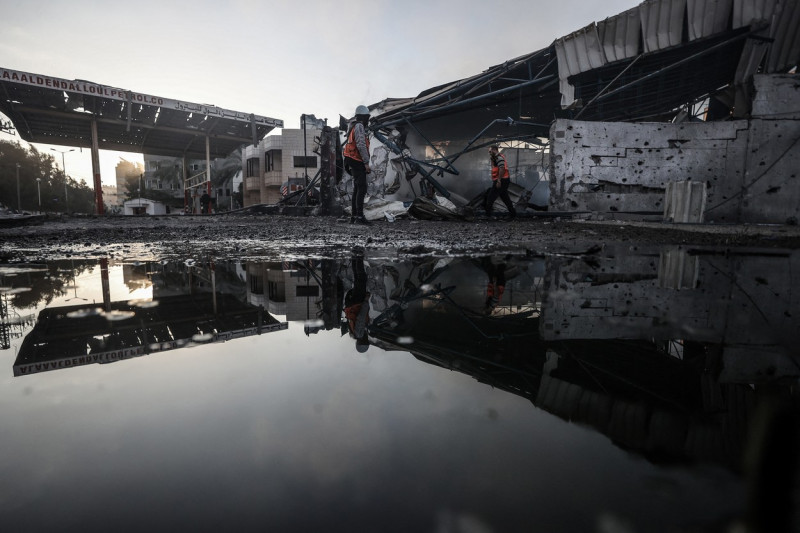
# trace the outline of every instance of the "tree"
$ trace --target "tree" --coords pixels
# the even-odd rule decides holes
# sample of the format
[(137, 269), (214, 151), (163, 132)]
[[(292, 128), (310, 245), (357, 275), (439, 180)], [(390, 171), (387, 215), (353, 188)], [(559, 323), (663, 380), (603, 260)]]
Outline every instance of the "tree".
[[(0, 203), (15, 210), (19, 205), (23, 210), (34, 211), (65, 211), (65, 193), (69, 202), (69, 211), (73, 212), (94, 213), (94, 192), (85, 183), (76, 181), (64, 175), (63, 170), (58, 168), (55, 160), (51, 155), (40, 152), (34, 147), (25, 148), (18, 142), (0, 140)], [(19, 174), (19, 197), (17, 191), (17, 170)]]
[[(212, 185), (215, 189), (233, 189), (232, 184), (233, 179), (242, 169), (242, 147), (239, 147), (224, 158), (219, 158), (215, 160), (212, 166), (211, 179)], [(231, 190), (231, 194), (234, 200), (238, 201), (238, 205), (241, 205), (241, 198), (237, 198), (237, 192)], [(227, 209), (229, 205), (221, 206), (218, 204), (216, 209)]]

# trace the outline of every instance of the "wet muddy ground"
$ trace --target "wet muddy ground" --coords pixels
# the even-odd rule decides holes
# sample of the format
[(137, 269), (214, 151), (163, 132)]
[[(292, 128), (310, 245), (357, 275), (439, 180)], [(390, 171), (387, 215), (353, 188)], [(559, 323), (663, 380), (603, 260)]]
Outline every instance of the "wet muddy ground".
[(368, 226), (353, 225), (332, 217), (267, 215), (214, 215), (210, 216), (118, 217), (51, 217), (40, 223), (13, 227), (0, 226), (0, 261), (39, 261), (73, 257), (152, 258), (156, 259), (199, 257), (275, 259), (294, 255), (332, 257), (348, 254), (354, 247), (362, 247), (373, 252), (403, 255), (462, 255), (528, 251), (536, 253), (578, 252), (609, 243), (628, 243), (632, 246), (673, 244), (736, 247), (800, 248), (800, 226), (722, 225), (682, 225), (620, 221), (592, 221), (551, 217), (519, 218), (513, 221), (479, 220), (472, 222), (430, 221), (399, 219), (393, 222), (377, 221)]

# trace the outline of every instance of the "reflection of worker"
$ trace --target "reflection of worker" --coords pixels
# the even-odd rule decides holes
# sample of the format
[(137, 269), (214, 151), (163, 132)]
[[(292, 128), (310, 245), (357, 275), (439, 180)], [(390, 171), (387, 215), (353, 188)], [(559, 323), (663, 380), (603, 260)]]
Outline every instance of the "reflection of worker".
[(488, 280), (484, 310), (485, 315), (491, 315), (500, 303), (505, 289), (506, 279), (505, 273), (506, 265), (502, 263), (496, 265), (488, 258), (484, 260), (484, 269), (487, 273), (489, 279)]
[(369, 120), (369, 109), (363, 105), (359, 105), (356, 109), (355, 116), (356, 120), (349, 129), (346, 142), (343, 148), (344, 166), (353, 176), (353, 189), (351, 205), (352, 209), (350, 223), (368, 224), (363, 212), (364, 201), (367, 189), (367, 176), (371, 171), (369, 164), (369, 139), (365, 131)]
[(510, 176), (506, 159), (504, 155), (500, 154), (498, 146), (494, 145), (489, 148), (489, 152), (491, 163), (491, 172), (492, 186), (488, 193), (486, 201), (486, 212), (488, 216), (492, 216), (493, 205), (498, 197), (502, 200), (508, 210), (509, 214), (512, 219), (517, 215), (508, 193), (508, 189), (510, 184)]
[(344, 303), (345, 307), (344, 311), (348, 324), (348, 329), (351, 336), (356, 339), (356, 347), (359, 352), (365, 352), (369, 346), (368, 333), (368, 327), (370, 320), (369, 314), (370, 308), (369, 301), (370, 293), (366, 291), (367, 278), (362, 255), (357, 254), (352, 257), (351, 263), (354, 276), (354, 286), (345, 294)]

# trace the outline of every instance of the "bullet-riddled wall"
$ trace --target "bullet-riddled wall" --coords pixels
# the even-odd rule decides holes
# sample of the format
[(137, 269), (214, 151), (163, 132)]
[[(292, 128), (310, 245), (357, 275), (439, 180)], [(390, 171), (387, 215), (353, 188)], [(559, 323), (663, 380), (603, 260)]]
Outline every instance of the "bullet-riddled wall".
[(800, 162), (800, 78), (796, 75), (756, 76), (752, 118), (748, 120), (682, 123), (618, 123), (557, 120), (551, 128), (551, 162), (550, 203), (552, 210), (589, 211), (616, 218), (663, 218), (666, 185), (671, 182), (697, 181), (705, 183), (707, 194), (705, 221), (735, 223), (796, 223), (800, 217), (800, 180), (797, 175)]

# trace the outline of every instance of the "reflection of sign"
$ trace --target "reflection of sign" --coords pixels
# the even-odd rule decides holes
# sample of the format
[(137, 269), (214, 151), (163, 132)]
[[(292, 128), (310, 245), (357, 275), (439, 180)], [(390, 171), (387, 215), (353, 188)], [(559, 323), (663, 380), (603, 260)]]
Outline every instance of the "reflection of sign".
[(97, 363), (108, 363), (140, 356), (146, 353), (143, 346), (122, 349), (87, 355), (73, 357), (65, 359), (20, 365), (14, 365), (14, 376), (18, 376), (32, 374), (41, 372)]
[[(141, 356), (151, 353), (161, 352), (186, 347), (190, 342), (189, 338), (151, 344), (146, 348), (142, 346), (138, 346), (103, 352), (72, 357), (51, 361), (14, 365), (14, 376), (20, 376), (92, 364), (109, 363)], [(208, 343), (225, 342), (230, 340), (237, 339), (264, 333), (288, 329), (288, 322), (265, 324), (260, 327), (251, 327), (238, 330), (224, 331), (214, 335)]]
[(282, 120), (219, 108), (215, 106), (203, 104), (197, 104), (144, 94), (81, 80), (67, 80), (50, 76), (27, 73), (0, 68), (0, 80), (7, 82), (16, 83), (54, 90), (100, 97), (146, 105), (152, 105), (182, 111), (248, 122), (254, 120), (257, 125), (262, 125), (281, 128), (283, 124)]

